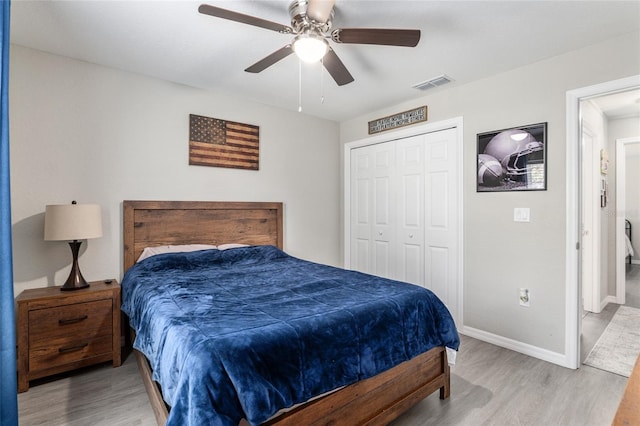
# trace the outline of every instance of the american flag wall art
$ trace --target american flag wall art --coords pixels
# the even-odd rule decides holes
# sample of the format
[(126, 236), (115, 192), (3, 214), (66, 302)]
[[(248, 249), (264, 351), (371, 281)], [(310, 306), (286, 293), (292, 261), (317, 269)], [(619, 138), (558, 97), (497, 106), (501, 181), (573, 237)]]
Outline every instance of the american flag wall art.
[(240, 123), (203, 116), (190, 114), (189, 119), (189, 165), (196, 165), (257, 170), (259, 169), (259, 127), (254, 125)]

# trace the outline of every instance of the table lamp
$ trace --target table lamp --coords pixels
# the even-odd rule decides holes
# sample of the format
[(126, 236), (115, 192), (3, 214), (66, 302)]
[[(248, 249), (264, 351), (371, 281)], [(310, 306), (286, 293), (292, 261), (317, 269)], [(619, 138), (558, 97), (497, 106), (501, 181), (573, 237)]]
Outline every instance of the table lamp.
[(60, 205), (46, 205), (45, 220), (44, 239), (47, 241), (68, 241), (73, 255), (73, 262), (71, 271), (69, 276), (65, 283), (61, 288), (61, 291), (76, 290), (88, 287), (89, 285), (82, 275), (79, 268), (78, 261), (79, 249), (83, 239), (97, 238), (102, 236), (102, 230), (101, 209), (99, 205), (95, 204), (78, 204), (74, 200), (72, 204)]

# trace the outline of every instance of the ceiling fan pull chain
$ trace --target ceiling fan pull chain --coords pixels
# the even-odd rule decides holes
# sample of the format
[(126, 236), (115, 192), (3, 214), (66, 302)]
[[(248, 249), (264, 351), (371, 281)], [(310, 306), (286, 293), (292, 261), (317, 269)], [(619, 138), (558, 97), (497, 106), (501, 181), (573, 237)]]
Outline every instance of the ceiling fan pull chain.
[(299, 100), (298, 112), (302, 112), (302, 80), (301, 74), (302, 72), (302, 62), (299, 58), (298, 60), (299, 66), (299, 85), (298, 85), (299, 93), (298, 102)]

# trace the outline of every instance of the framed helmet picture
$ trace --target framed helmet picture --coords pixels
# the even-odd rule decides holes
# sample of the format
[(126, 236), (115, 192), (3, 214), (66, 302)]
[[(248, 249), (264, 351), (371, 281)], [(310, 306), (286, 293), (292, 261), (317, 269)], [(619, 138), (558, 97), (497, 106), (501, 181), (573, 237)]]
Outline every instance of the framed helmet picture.
[(541, 123), (482, 133), (477, 135), (477, 192), (516, 191), (547, 190), (546, 145), (547, 123)]

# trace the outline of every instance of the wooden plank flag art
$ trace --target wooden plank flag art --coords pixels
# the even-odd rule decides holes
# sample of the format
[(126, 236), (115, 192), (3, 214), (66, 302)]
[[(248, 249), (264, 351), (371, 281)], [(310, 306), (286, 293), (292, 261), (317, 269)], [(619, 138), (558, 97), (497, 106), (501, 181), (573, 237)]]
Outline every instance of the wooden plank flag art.
[(240, 123), (202, 116), (190, 114), (189, 153), (189, 165), (196, 165), (257, 170), (259, 169), (259, 126)]

